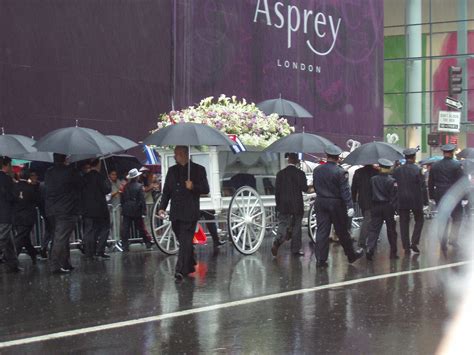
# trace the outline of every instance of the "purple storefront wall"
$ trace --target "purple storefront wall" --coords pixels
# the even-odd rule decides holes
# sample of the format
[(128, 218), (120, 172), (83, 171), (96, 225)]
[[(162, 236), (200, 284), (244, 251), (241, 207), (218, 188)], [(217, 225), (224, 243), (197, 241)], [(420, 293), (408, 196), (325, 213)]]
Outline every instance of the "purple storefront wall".
[[(59, 0), (44, 0), (40, 2), (1, 1), (0, 22), (0, 122), (7, 132), (39, 136), (53, 129), (73, 125), (77, 117), (81, 125), (98, 129), (105, 133), (124, 135), (134, 139), (142, 139), (154, 126), (157, 115), (171, 109), (172, 101), (176, 109), (197, 103), (205, 96), (234, 95), (255, 102), (279, 96), (298, 102), (314, 115), (313, 119), (296, 120), (298, 132), (304, 124), (306, 131), (319, 133), (342, 145), (350, 138), (367, 141), (382, 137), (383, 127), (383, 2), (376, 0), (338, 0), (316, 1), (305, 0), (280, 2), (273, 0), (190, 0), (90, 1), (66, 3)], [(300, 18), (300, 29), (288, 32), (289, 24), (296, 28), (298, 13)]]

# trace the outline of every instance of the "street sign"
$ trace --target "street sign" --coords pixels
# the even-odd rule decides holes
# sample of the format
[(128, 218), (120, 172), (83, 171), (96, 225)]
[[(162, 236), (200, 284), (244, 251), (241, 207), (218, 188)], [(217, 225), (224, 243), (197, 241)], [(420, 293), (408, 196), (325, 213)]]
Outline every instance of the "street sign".
[(452, 108), (460, 110), (463, 106), (463, 102), (450, 97), (446, 97), (446, 98), (445, 102), (447, 106)]
[(461, 112), (453, 111), (440, 111), (439, 113), (438, 126), (438, 131), (443, 132), (460, 132), (460, 130)]

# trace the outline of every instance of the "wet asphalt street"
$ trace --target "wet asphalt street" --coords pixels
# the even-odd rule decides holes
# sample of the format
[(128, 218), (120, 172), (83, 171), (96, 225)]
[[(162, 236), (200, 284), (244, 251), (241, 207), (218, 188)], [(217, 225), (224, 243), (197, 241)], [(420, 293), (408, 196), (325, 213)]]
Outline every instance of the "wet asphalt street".
[[(143, 245), (133, 245), (129, 254), (113, 253), (110, 260), (85, 261), (77, 250), (72, 253), (73, 265), (77, 267), (70, 275), (50, 275), (45, 260), (34, 266), (26, 255), (20, 257), (25, 271), (19, 275), (7, 274), (0, 265), (0, 354), (36, 353), (95, 353), (108, 354), (175, 353), (292, 354), (337, 353), (354, 354), (432, 354), (441, 341), (449, 318), (455, 308), (457, 297), (448, 291), (448, 284), (462, 275), (469, 265), (459, 263), (473, 258), (450, 248), (446, 257), (440, 253), (437, 241), (430, 237), (430, 229), (426, 228), (422, 239), (420, 255), (399, 253), (400, 259), (390, 261), (387, 241), (384, 235), (374, 261), (370, 263), (363, 258), (352, 265), (348, 264), (340, 246), (332, 243), (328, 269), (316, 269), (313, 248), (303, 231), (305, 257), (296, 257), (290, 254), (289, 244), (283, 245), (276, 260), (270, 255), (271, 239), (266, 237), (258, 253), (251, 256), (242, 256), (228, 243), (215, 252), (211, 244), (197, 247), (198, 261), (197, 272), (179, 284), (175, 283), (173, 276), (176, 257), (165, 255), (158, 250), (146, 251)], [(17, 345), (8, 342), (20, 339)]]

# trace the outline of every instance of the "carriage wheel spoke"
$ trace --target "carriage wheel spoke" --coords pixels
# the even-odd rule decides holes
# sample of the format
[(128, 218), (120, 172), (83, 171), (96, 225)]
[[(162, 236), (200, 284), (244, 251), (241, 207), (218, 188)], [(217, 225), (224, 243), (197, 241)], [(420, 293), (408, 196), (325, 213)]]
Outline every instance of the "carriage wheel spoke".
[(243, 225), (245, 222), (246, 221), (242, 221), (236, 224), (232, 225), (231, 230), (235, 230), (234, 229), (239, 227)]

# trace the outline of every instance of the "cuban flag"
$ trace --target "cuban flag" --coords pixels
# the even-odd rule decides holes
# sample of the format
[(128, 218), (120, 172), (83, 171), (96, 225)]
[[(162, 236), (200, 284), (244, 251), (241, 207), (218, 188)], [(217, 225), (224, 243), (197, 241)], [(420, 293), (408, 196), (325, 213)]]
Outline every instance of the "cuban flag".
[(156, 153), (153, 148), (149, 147), (151, 146), (144, 145), (144, 152), (146, 156), (148, 166), (149, 165), (159, 165), (160, 163), (160, 161)]
[(231, 146), (232, 151), (236, 154), (238, 153), (247, 151), (245, 147), (238, 137), (238, 136), (233, 134), (229, 134), (228, 136), (235, 144)]

